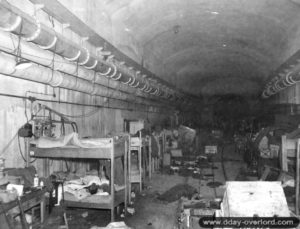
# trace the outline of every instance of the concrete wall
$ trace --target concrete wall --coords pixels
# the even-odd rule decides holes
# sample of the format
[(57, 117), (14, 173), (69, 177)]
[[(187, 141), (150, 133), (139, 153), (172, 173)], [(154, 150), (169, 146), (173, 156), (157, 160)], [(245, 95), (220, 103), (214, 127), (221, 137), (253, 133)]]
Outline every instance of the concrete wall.
[[(72, 105), (62, 103), (40, 102), (64, 114), (76, 116), (81, 115), (95, 111), (91, 116), (72, 119), (78, 124), (80, 137), (90, 136), (95, 137), (103, 137), (111, 133), (123, 132), (123, 119), (129, 119), (136, 120), (141, 119), (148, 120), (153, 125), (158, 124), (166, 118), (167, 114), (155, 113), (148, 113), (137, 111), (131, 111), (118, 109), (98, 108), (86, 106)], [(6, 167), (22, 167), (25, 165), (20, 153), (17, 134), (19, 128), (26, 123), (25, 109), (30, 117), (30, 102), (19, 98), (14, 98), (1, 95), (0, 98), (0, 157), (6, 158)], [(106, 99), (77, 92), (54, 88), (41, 84), (14, 78), (8, 76), (0, 75), (0, 93), (22, 96), (33, 96), (42, 99), (60, 100), (75, 103), (94, 104), (110, 106), (127, 107), (124, 102), (118, 101), (111, 104), (105, 103)], [(109, 39), (111, 35), (111, 26), (109, 18), (105, 18), (105, 12), (97, 18), (82, 13), (81, 8), (86, 7), (94, 10), (98, 10), (100, 6), (98, 1), (88, 1), (88, 5), (86, 5), (87, 1), (79, 1), (61, 1), (71, 5), (69, 6), (76, 11), (79, 17), (88, 24), (95, 26), (95, 30), (99, 31), (106, 27), (102, 34), (104, 38)], [(23, 11), (30, 15), (36, 14), (40, 21), (50, 26), (52, 25), (47, 15), (42, 11), (34, 12), (34, 7), (29, 1), (17, 0), (13, 0), (9, 2), (18, 7)], [(58, 22), (54, 21), (54, 29), (64, 34), (67, 38), (80, 43), (80, 37), (68, 29), (64, 29)], [(54, 163), (52, 170), (63, 168), (62, 162)], [(43, 165), (39, 159), (34, 165), (40, 170), (42, 170)], [(56, 93), (56, 98), (43, 94), (52, 94)], [(24, 146), (22, 138), (21, 141), (21, 150), (24, 151)], [(103, 20), (97, 20), (103, 16)]]
[[(82, 137), (88, 136), (97, 137), (103, 137), (111, 133), (123, 132), (123, 123), (124, 119), (141, 119), (148, 120), (153, 125), (158, 124), (165, 118), (163, 114), (153, 113), (147, 113), (136, 111), (130, 111), (115, 109), (99, 108), (64, 104), (60, 103), (38, 102), (48, 106), (64, 114), (76, 116), (86, 114), (94, 110), (93, 114), (87, 117), (77, 118), (70, 118), (78, 123), (79, 131), (79, 135)], [(25, 108), (25, 100), (17, 98), (12, 98), (4, 96), (0, 96), (0, 157), (4, 157), (6, 160), (6, 167), (20, 167), (24, 166), (18, 145), (17, 133), (19, 128), (26, 123)], [(0, 93), (4, 93), (23, 96), (33, 96), (42, 99), (49, 99), (74, 102), (74, 103), (101, 104), (105, 101), (103, 98), (86, 95), (76, 92), (72, 92), (60, 89), (60, 93), (58, 88), (51, 88), (44, 85), (10, 77), (8, 76), (0, 75)], [(49, 96), (35, 94), (31, 92), (46, 93), (51, 93), (55, 92), (56, 98)], [(29, 119), (30, 117), (30, 103), (28, 100), (26, 109)], [(21, 139), (21, 149), (24, 151), (23, 139)]]
[(300, 104), (300, 84), (296, 84), (286, 89), (275, 95), (272, 99), (273, 102), (278, 103), (284, 104), (287, 103)]

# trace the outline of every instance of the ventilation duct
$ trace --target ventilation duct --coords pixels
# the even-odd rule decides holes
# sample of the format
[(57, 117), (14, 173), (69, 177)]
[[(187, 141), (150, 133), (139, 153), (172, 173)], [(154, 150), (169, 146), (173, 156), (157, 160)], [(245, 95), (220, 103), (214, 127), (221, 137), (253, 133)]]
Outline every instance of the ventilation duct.
[[(177, 97), (181, 97), (183, 93), (177, 93), (172, 89), (168, 91), (158, 87), (157, 84), (151, 82), (136, 71), (129, 67), (128, 67), (122, 62), (117, 61), (113, 57), (108, 59), (104, 56), (98, 56), (86, 48), (78, 45), (63, 37), (52, 29), (47, 27), (41, 23), (35, 18), (30, 17), (11, 5), (6, 0), (0, 0), (0, 26), (4, 31), (12, 33), (22, 37), (25, 41), (34, 43), (42, 49), (47, 50), (59, 55), (65, 59), (68, 64), (55, 62), (55, 68), (67, 73), (74, 74), (83, 75), (90, 79), (95, 75), (89, 72), (86, 76), (85, 73), (90, 70), (95, 71), (97, 75), (105, 77), (114, 81), (118, 81), (142, 92), (142, 94), (147, 93), (150, 97), (159, 98), (163, 98), (175, 101)], [(41, 63), (36, 59), (40, 58), (44, 62), (48, 62), (53, 59), (57, 59), (57, 55), (54, 55), (49, 58), (49, 53), (45, 54), (48, 57), (39, 56), (35, 58), (28, 55), (29, 52), (23, 52), (27, 54), (27, 59)], [(85, 71), (81, 68), (78, 67), (85, 67)], [(69, 62), (75, 62), (72, 64)]]
[(116, 90), (111, 89), (95, 83), (85, 80), (81, 78), (59, 72), (60, 71), (53, 71), (50, 69), (36, 64), (32, 64), (29, 68), (19, 70), (15, 68), (16, 64), (16, 57), (6, 54), (0, 53), (0, 74), (3, 74), (27, 80), (45, 84), (49, 85), (53, 87), (58, 87), (81, 92), (89, 94), (121, 100), (125, 100), (152, 106), (157, 106), (157, 104), (148, 100), (143, 99), (135, 96), (131, 94), (127, 94)]
[(265, 86), (262, 95), (263, 98), (267, 98), (297, 83), (300, 82), (300, 50), (294, 54), (287, 60), (277, 69), (273, 75), (276, 76), (269, 80), (269, 81)]

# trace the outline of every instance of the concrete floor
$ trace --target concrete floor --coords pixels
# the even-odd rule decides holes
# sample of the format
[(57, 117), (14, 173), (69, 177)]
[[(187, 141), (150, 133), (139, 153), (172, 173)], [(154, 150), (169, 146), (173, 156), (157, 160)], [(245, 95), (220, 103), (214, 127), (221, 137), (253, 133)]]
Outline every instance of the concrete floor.
[[(177, 222), (177, 216), (179, 201), (177, 201), (170, 203), (160, 202), (156, 197), (178, 184), (187, 184), (197, 189), (201, 196), (209, 198), (213, 198), (217, 197), (222, 198), (224, 191), (224, 187), (220, 186), (215, 190), (205, 185), (212, 180), (202, 180), (196, 179), (190, 176), (181, 176), (177, 174), (172, 175), (159, 172), (160, 173), (155, 173), (150, 181), (146, 182), (144, 191), (136, 197), (134, 202), (135, 214), (128, 216), (124, 219), (119, 218), (119, 220), (124, 220), (128, 226), (137, 229), (143, 229), (147, 228), (152, 229), (171, 229), (176, 228)], [(74, 228), (87, 229), (93, 226), (106, 226), (109, 222), (109, 211), (105, 211), (81, 209), (67, 210), (70, 228)], [(232, 147), (226, 147), (224, 154), (225, 161), (224, 164), (228, 180), (235, 180), (240, 170), (240, 168), (244, 166), (242, 162), (238, 160), (241, 156), (233, 154), (234, 150)], [(213, 166), (217, 167), (213, 170), (210, 168), (201, 171), (205, 174), (209, 174), (214, 173), (215, 180), (225, 184), (225, 179), (222, 168), (221, 162), (215, 162)], [(56, 215), (58, 216), (52, 215), (43, 228), (49, 229), (52, 228), (57, 228), (59, 224), (63, 224), (60, 212)], [(83, 213), (89, 213), (85, 218)]]
[[(199, 179), (195, 179), (191, 177), (185, 177), (177, 175), (170, 175), (158, 173), (153, 176), (152, 180), (148, 184), (148, 189), (144, 192), (144, 196), (139, 196), (135, 204), (136, 214), (127, 218), (126, 219), (127, 224), (132, 227), (138, 229), (148, 228), (151, 229), (171, 229), (176, 228), (177, 222), (178, 201), (170, 203), (162, 203), (156, 199), (158, 193), (161, 194), (178, 184), (187, 184), (196, 188), (200, 195), (206, 198), (213, 198), (217, 197), (222, 198), (224, 191), (223, 186), (216, 188), (216, 195), (213, 188), (208, 187), (206, 184), (212, 180), (204, 181), (200, 181)], [(231, 170), (227, 172), (228, 180), (234, 180), (238, 174), (240, 169), (243, 165), (239, 162), (235, 161), (225, 162), (225, 167)], [(215, 180), (225, 184), (225, 181), (220, 161), (214, 164), (219, 168), (214, 170)], [(203, 173), (211, 173), (212, 169), (204, 169)]]

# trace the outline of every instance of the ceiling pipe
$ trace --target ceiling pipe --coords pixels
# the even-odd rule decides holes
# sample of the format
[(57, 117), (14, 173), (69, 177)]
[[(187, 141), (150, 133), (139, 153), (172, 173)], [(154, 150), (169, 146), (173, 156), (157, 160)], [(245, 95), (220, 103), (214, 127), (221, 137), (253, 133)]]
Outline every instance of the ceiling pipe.
[(299, 82), (300, 82), (300, 74), (299, 76), (300, 68), (300, 50), (299, 50), (295, 53), (282, 64), (280, 66), (275, 72), (273, 75), (276, 77), (271, 78), (265, 86), (264, 91), (263, 89), (262, 96), (264, 98), (268, 98), (273, 95)]
[(263, 99), (264, 98), (268, 98), (273, 95), (291, 86), (296, 84), (296, 83), (300, 82), (300, 72), (294, 72), (290, 71), (288, 72), (280, 78), (277, 77), (271, 80), (266, 86), (262, 94)]
[[(108, 75), (111, 71), (112, 68), (116, 67), (122, 74), (118, 80), (124, 83), (130, 82), (133, 78), (140, 83), (131, 85), (139, 89), (144, 87), (146, 83), (140, 76), (132, 73), (132, 70), (127, 67), (121, 62), (117, 61), (112, 57), (107, 62), (103, 56), (99, 57), (90, 53), (89, 50), (74, 43), (66, 39), (49, 28), (40, 23), (37, 19), (30, 17), (11, 5), (6, 0), (0, 0), (0, 26), (4, 31), (8, 31), (22, 37), (27, 41), (35, 44), (42, 48), (46, 49), (65, 58), (66, 60), (75, 62), (88, 69), (92, 69), (101, 74)], [(151, 92), (151, 90), (147, 90), (147, 94)], [(116, 71), (112, 74), (115, 75)]]
[[(136, 93), (136, 90), (134, 88), (128, 87), (120, 83), (119, 81), (111, 80), (108, 78), (101, 76), (100, 73), (95, 73), (94, 71), (88, 70), (68, 61), (57, 55), (54, 55), (50, 52), (41, 50), (40, 48), (33, 44), (20, 40), (20, 48), (21, 52), (20, 57), (34, 62), (42, 65), (52, 67), (56, 70), (69, 74), (78, 76), (78, 77), (91, 82), (99, 84), (106, 87), (119, 88), (117, 89), (123, 92), (132, 94), (136, 94), (141, 97), (149, 99), (153, 99), (153, 97), (147, 94), (143, 93)], [(15, 48), (18, 43), (18, 38), (14, 35), (4, 32), (0, 31), (0, 38), (1, 42), (0, 46), (0, 50), (13, 54), (15, 54)]]
[(146, 105), (151, 105), (155, 106), (156, 104), (148, 100), (143, 99), (135, 96), (131, 94), (126, 94), (120, 91), (114, 90), (95, 83), (94, 84), (89, 81), (85, 80), (81, 78), (59, 72), (36, 64), (32, 64), (29, 68), (19, 70), (15, 68), (16, 64), (16, 57), (6, 54), (0, 53), (0, 74), (10, 75), (14, 77), (45, 84), (49, 85), (53, 87), (58, 87), (81, 92), (85, 93), (99, 96), (104, 97), (109, 97), (113, 99), (122, 100), (126, 100), (138, 103), (142, 103)]

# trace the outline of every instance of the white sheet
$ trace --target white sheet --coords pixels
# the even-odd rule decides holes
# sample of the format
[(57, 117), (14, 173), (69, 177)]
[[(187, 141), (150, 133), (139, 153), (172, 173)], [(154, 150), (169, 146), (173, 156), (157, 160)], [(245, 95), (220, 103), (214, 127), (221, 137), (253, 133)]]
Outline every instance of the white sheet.
[(101, 138), (80, 139), (79, 140), (78, 133), (73, 133), (57, 138), (43, 137), (39, 137), (41, 138), (32, 141), (31, 143), (36, 145), (36, 147), (41, 148), (50, 148), (63, 147), (69, 145), (78, 146), (76, 147), (85, 148), (102, 148), (109, 147), (110, 143), (111, 143), (109, 139)]

